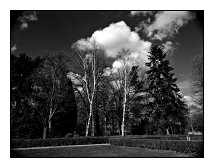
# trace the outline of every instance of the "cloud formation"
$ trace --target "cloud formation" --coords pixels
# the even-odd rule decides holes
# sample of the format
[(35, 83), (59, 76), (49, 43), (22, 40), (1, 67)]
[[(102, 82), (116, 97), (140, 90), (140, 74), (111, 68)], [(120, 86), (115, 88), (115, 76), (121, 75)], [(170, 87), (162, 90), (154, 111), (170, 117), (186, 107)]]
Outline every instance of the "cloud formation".
[(16, 44), (14, 44), (11, 48), (11, 52), (15, 52), (13, 51), (17, 50)]
[[(192, 19), (194, 18), (193, 14), (187, 11), (159, 11), (161, 12), (157, 12), (154, 16), (154, 21), (151, 23), (144, 21), (141, 22), (138, 27), (138, 31), (142, 30), (145, 34), (153, 40), (162, 40), (168, 37), (172, 37), (174, 34), (178, 33), (178, 30), (186, 24)], [(155, 13), (150, 13), (153, 14)]]
[[(79, 49), (81, 49), (92, 48), (91, 43), (94, 41), (103, 47), (106, 51), (108, 57), (117, 58), (118, 54), (122, 49), (126, 49), (130, 51), (130, 54), (126, 55), (127, 57), (127, 61), (133, 64), (138, 64), (138, 65), (142, 64), (144, 66), (147, 59), (147, 55), (149, 50), (151, 46), (151, 42), (146, 41), (142, 40), (138, 34), (137, 32), (131, 31), (130, 27), (123, 21), (118, 22), (110, 24), (109, 26), (101, 30), (98, 30), (94, 32), (90, 38), (85, 39), (81, 39), (78, 41), (76, 43)], [(119, 61), (113, 64), (114, 65), (119, 65), (120, 60), (116, 60)]]
[(20, 28), (22, 30), (29, 28), (28, 27), (28, 22), (31, 22), (39, 20), (38, 19), (36, 11), (27, 11), (23, 12), (23, 15), (18, 18), (18, 21), (21, 23)]

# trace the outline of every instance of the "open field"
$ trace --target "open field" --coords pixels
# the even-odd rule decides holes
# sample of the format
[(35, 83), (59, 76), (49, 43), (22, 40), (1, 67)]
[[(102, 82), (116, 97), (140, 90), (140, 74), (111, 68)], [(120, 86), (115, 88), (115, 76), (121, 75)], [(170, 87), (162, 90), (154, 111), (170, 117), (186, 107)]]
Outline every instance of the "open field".
[(11, 150), (11, 157), (36, 157), (40, 158), (45, 157), (194, 157), (193, 155), (187, 154), (178, 153), (171, 151), (167, 151), (155, 150), (132, 147), (116, 146), (108, 144), (103, 144), (105, 145), (95, 145), (77, 146), (57, 147), (56, 148), (52, 147), (51, 148), (45, 147), (47, 148), (27, 149), (15, 150)]

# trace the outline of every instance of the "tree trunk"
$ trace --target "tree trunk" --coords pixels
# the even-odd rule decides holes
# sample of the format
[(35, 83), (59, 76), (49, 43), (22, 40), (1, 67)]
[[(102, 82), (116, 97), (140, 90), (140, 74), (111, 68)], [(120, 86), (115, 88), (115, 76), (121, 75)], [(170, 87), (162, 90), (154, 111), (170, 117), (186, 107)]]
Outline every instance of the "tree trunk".
[(48, 128), (49, 136), (52, 130), (51, 118), (49, 117), (48, 126)]
[(48, 127), (44, 126), (43, 131), (43, 139), (46, 139), (47, 128)]
[(94, 114), (92, 112), (91, 118), (92, 122), (91, 129), (91, 136), (94, 136), (95, 131), (94, 118)]
[(124, 132), (125, 132), (124, 128), (124, 124), (125, 114), (126, 104), (124, 102), (123, 107), (123, 115), (121, 128), (122, 136), (124, 136)]
[(88, 136), (89, 128), (91, 120), (92, 112), (92, 103), (90, 101), (89, 105), (90, 104), (89, 112), (90, 110), (88, 120), (86, 128), (86, 136)]
[(166, 128), (166, 134), (169, 135), (170, 133), (169, 134), (169, 130), (170, 129)]
[(104, 130), (106, 133), (107, 129), (107, 123), (106, 114), (104, 120), (105, 125)]
[[(53, 114), (52, 115), (53, 111), (53, 99), (51, 99), (50, 106), (49, 116), (48, 121), (48, 134), (50, 135), (52, 127), (51, 123), (51, 119)], [(54, 85), (53, 88), (54, 90)]]
[(126, 92), (127, 92), (126, 88), (127, 90), (126, 85), (126, 71), (125, 69), (125, 73), (124, 86), (124, 96), (123, 109), (123, 115), (121, 128), (122, 134), (123, 137), (124, 135), (124, 131), (125, 133), (124, 126), (125, 115), (126, 105), (126, 97), (127, 99), (126, 95), (127, 97)]
[(191, 124), (191, 131), (194, 132), (194, 129), (192, 123)]
[(47, 133), (47, 128), (46, 123), (47, 125), (46, 121), (46, 117), (44, 120), (44, 121), (43, 125), (44, 123), (43, 130), (43, 139), (46, 139)]

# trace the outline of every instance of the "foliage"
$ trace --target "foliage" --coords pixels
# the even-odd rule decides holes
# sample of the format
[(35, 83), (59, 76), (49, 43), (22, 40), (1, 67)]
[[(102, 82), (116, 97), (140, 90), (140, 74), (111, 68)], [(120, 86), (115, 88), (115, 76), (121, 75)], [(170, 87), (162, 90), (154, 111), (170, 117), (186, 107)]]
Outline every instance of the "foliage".
[[(172, 72), (173, 68), (169, 66), (169, 61), (165, 59), (166, 55), (159, 46), (152, 47), (147, 65), (149, 69), (147, 72), (139, 67), (126, 63), (125, 54), (130, 54), (129, 51), (122, 50), (119, 57), (124, 58), (122, 68), (116, 71), (107, 66), (104, 59), (106, 53), (100, 48), (94, 44), (93, 48), (86, 50), (82, 50), (73, 44), (74, 56), (79, 66), (79, 70), (78, 74), (72, 73), (68, 67), (71, 63), (70, 58), (62, 53), (50, 54), (45, 56), (43, 59), (37, 58), (33, 60), (25, 55), (21, 55), (19, 59), (11, 55), (11, 138), (42, 138), (65, 137), (69, 132), (71, 136), (81, 136), (85, 135), (98, 136), (124, 135), (137, 134), (139, 135), (144, 134), (151, 135), (161, 133), (184, 134), (187, 124), (187, 111), (186, 104), (182, 101), (182, 97), (176, 84), (176, 79)], [(202, 129), (201, 124), (197, 125), (202, 118), (194, 115), (195, 119), (194, 124), (198, 130)], [(107, 69), (110, 73), (105, 73)]]
[(41, 130), (42, 126), (39, 121), (41, 116), (36, 109), (32, 108), (33, 103), (31, 98), (32, 96), (32, 86), (31, 88), (32, 83), (30, 79), (31, 74), (33, 73), (38, 66), (42, 63), (42, 59), (38, 57), (32, 60), (31, 58), (24, 53), (25, 54), (21, 53), (18, 58), (17, 56), (11, 55), (10, 61), (11, 67), (11, 82), (10, 86), (11, 100), (11, 108), (10, 106), (11, 112), (11, 137), (14, 138), (36, 138), (40, 137), (41, 134), (38, 132)]
[(99, 144), (108, 143), (108, 138), (106, 137), (75, 137), (71, 138), (61, 138), (43, 139), (11, 139), (11, 148), (20, 148), (35, 147), (52, 146), (56, 146), (73, 145), (77, 145), (94, 144)]
[[(72, 101), (71, 106), (74, 101), (74, 94), (72, 100), (66, 100), (65, 101), (66, 97), (72, 98), (72, 95), (67, 95), (73, 92), (72, 86), (69, 86), (68, 82), (67, 75), (68, 69), (67, 67), (68, 57), (62, 53), (55, 54), (50, 54), (45, 56), (43, 63), (39, 66), (31, 77), (33, 90), (33, 95), (34, 101), (36, 101), (38, 105), (36, 108), (44, 108), (40, 111), (42, 116), (43, 126), (43, 138), (45, 139), (47, 135), (50, 137), (54, 136), (52, 120), (53, 121), (54, 116), (56, 121), (58, 116), (58, 120), (69, 113), (64, 113), (68, 111), (69, 106), (67, 101)], [(64, 131), (59, 134), (66, 134)], [(62, 113), (59, 117), (58, 113)], [(63, 120), (63, 124), (67, 123)], [(75, 107), (74, 110), (75, 112)]]
[(153, 46), (150, 52), (149, 61), (146, 65), (150, 68), (147, 72), (147, 77), (149, 84), (148, 90), (147, 90), (150, 95), (149, 110), (150, 115), (152, 118), (153, 122), (156, 127), (156, 131), (160, 133), (164, 133), (166, 129), (172, 133), (185, 133), (185, 128), (187, 124), (187, 112), (188, 112), (186, 104), (182, 101), (182, 97), (180, 91), (175, 82), (177, 80), (172, 72), (173, 68), (169, 66), (169, 61), (165, 59), (166, 55), (161, 48), (157, 46)]
[(204, 102), (203, 97), (204, 99), (204, 69), (203, 60), (203, 56), (199, 55), (197, 56), (195, 56), (192, 62), (192, 91), (195, 103), (197, 104), (197, 107), (192, 108), (192, 114), (190, 117), (191, 119), (192, 129), (196, 131), (199, 131), (203, 132), (204, 128), (204, 113), (203, 115)]
[(89, 104), (89, 112), (87, 118), (87, 122), (85, 134), (87, 137), (89, 134), (89, 127), (91, 127), (91, 135), (94, 136), (95, 132), (95, 125), (94, 120), (95, 116), (94, 111), (94, 103), (97, 91), (97, 87), (102, 77), (104, 66), (105, 51), (98, 46), (95, 41), (90, 44), (92, 48), (88, 49), (83, 49), (79, 48), (78, 44), (76, 43), (72, 45), (73, 53), (76, 63), (79, 65), (80, 71), (84, 75), (76, 74), (72, 73), (74, 80), (78, 80), (79, 84), (80, 82), (80, 87), (84, 90), (86, 97), (86, 99), (82, 96), (80, 91), (78, 92), (85, 103), (87, 101), (88, 106)]
[(62, 107), (62, 111), (61, 113), (57, 113), (53, 118), (53, 136), (55, 136), (64, 137), (67, 133), (71, 133), (73, 135), (76, 128), (77, 120), (77, 109), (75, 97), (71, 80), (67, 79), (67, 83), (65, 86), (66, 92), (62, 102), (60, 106)]
[(192, 91), (197, 104), (199, 104), (203, 109), (203, 98), (204, 82), (204, 69), (203, 60), (203, 56), (199, 55), (197, 56), (195, 56), (192, 62), (192, 78), (193, 82), (192, 83)]
[(152, 149), (161, 150), (170, 150), (185, 153), (192, 153), (196, 155), (198, 157), (203, 157), (203, 141), (195, 141), (177, 140), (169, 140), (151, 139), (140, 139), (122, 138), (110, 138), (109, 140), (110, 144), (115, 145), (124, 146), (135, 147), (139, 147)]

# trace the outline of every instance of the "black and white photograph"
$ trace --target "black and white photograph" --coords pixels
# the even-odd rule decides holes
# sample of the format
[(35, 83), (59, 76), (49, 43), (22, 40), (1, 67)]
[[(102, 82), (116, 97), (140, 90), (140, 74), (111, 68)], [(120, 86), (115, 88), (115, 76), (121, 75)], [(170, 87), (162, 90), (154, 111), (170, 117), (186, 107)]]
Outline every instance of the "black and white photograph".
[(10, 113), (10, 152), (10, 158), (204, 158), (204, 115), (204, 65), (204, 10), (133, 10), (128, 10), (10, 10)]

